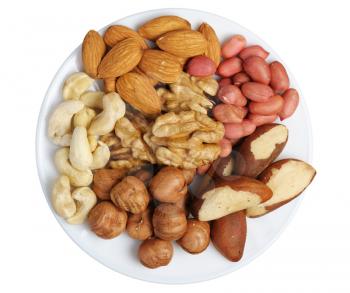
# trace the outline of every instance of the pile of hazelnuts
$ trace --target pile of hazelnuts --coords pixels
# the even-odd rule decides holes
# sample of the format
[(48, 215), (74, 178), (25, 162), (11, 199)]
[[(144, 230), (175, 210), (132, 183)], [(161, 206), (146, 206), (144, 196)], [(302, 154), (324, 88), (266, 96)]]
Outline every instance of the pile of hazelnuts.
[[(89, 213), (88, 220), (91, 229), (96, 235), (105, 239), (110, 239), (120, 235), (125, 229), (131, 238), (142, 241), (138, 250), (138, 256), (142, 264), (149, 268), (155, 268), (169, 264), (173, 255), (173, 241), (177, 242), (184, 250), (192, 254), (200, 253), (208, 247), (210, 240), (210, 228), (209, 223), (190, 218), (188, 203), (189, 197), (188, 185), (192, 182), (196, 173), (196, 169), (180, 169), (169, 166), (160, 169), (155, 176), (148, 170), (140, 170), (132, 175), (124, 177), (122, 171), (110, 169), (98, 170), (99, 174), (95, 174), (92, 187), (101, 200), (101, 194), (104, 194), (104, 200), (98, 203)], [(101, 187), (105, 188), (102, 193)]]

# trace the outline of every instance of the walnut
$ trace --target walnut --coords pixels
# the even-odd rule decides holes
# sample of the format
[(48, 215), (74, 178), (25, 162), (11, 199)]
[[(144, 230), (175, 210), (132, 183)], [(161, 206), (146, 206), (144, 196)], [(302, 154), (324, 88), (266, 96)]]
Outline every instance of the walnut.
[(201, 79), (193, 77), (183, 72), (180, 76), (177, 82), (169, 85), (170, 90), (163, 88), (159, 88), (157, 91), (158, 94), (164, 102), (163, 110), (168, 111), (172, 111), (177, 112), (185, 110), (191, 110), (205, 114), (207, 114), (207, 110), (213, 108), (213, 103), (209, 100), (205, 94), (206, 93), (212, 96), (215, 96), (218, 89), (218, 85), (217, 81), (211, 78), (203, 78)]

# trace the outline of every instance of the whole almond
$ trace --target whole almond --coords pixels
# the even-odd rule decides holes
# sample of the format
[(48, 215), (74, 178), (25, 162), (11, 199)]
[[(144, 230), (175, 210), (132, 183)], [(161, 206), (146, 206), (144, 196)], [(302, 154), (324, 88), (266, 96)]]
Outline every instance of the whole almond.
[(148, 79), (152, 85), (153, 86), (155, 86), (159, 81), (149, 76), (144, 72), (138, 67), (138, 66), (134, 68), (131, 72), (134, 72), (140, 74)]
[(182, 57), (191, 57), (204, 54), (207, 49), (207, 41), (201, 33), (197, 31), (191, 30), (179, 30), (177, 31), (172, 31), (165, 34), (158, 38), (156, 42), (159, 48), (174, 55)]
[(138, 32), (141, 37), (151, 40), (154, 40), (166, 33), (172, 31), (186, 29), (191, 29), (191, 24), (186, 20), (177, 16), (170, 15), (166, 16), (163, 16), (155, 18), (147, 22), (138, 29)]
[(139, 41), (140, 44), (143, 49), (147, 49), (149, 47), (148, 46), (145, 40), (135, 31), (125, 26), (121, 25), (113, 25), (108, 28), (104, 34), (103, 38), (105, 43), (109, 46), (112, 47), (118, 43), (119, 42), (127, 38), (134, 38)]
[(145, 73), (152, 78), (164, 83), (173, 83), (177, 81), (182, 71), (182, 67), (175, 56), (169, 53), (160, 50), (148, 49), (150, 50), (145, 50), (142, 58), (138, 66)]
[(106, 93), (115, 92), (116, 88), (116, 78), (112, 77), (113, 78), (106, 78), (103, 80), (104, 84), (104, 92)]
[(206, 23), (202, 23), (198, 29), (198, 31), (202, 33), (205, 38), (208, 42), (207, 50), (206, 51), (204, 55), (208, 57), (214, 61), (217, 67), (220, 63), (221, 59), (221, 47), (220, 42), (216, 34), (214, 29), (208, 24)]
[(160, 113), (161, 109), (161, 101), (156, 91), (148, 79), (140, 74), (134, 72), (130, 72), (123, 75), (118, 79), (116, 84), (117, 90), (121, 97), (134, 108), (147, 115), (154, 115)]
[(97, 70), (100, 63), (105, 53), (106, 49), (105, 43), (99, 33), (91, 29), (86, 35), (83, 41), (82, 46), (82, 58), (84, 69), (87, 74), (93, 78), (96, 78), (97, 74)]
[(98, 68), (98, 77), (101, 78), (118, 77), (132, 70), (139, 62), (141, 60), (143, 51), (138, 41), (133, 38), (127, 38), (117, 43), (105, 56), (102, 60)]

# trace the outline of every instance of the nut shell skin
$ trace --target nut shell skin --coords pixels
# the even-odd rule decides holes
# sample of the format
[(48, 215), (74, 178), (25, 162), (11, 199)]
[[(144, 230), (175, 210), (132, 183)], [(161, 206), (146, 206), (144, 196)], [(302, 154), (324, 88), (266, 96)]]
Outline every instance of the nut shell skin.
[(180, 239), (185, 233), (187, 228), (187, 221), (185, 213), (183, 209), (179, 207), (174, 204), (162, 203), (155, 208), (153, 215), (152, 221), (154, 230), (154, 234), (159, 238), (164, 240), (168, 240), (168, 241)]
[(164, 167), (153, 177), (150, 186), (150, 191), (153, 196), (153, 198), (161, 202), (170, 203), (174, 203), (184, 197), (187, 192), (186, 180), (182, 171), (174, 167)]
[(126, 229), (129, 236), (134, 239), (139, 240), (145, 240), (151, 237), (153, 234), (152, 217), (152, 213), (150, 209), (148, 209), (143, 212), (139, 214), (130, 215), (127, 222), (127, 226)]
[(172, 258), (173, 254), (173, 247), (172, 242), (154, 238), (152, 239), (148, 239), (142, 242), (139, 248), (138, 252), (138, 256), (142, 264), (147, 267), (152, 269), (157, 268), (161, 266), (165, 266), (169, 264)]
[(127, 221), (127, 213), (123, 210), (117, 207), (112, 203), (108, 201), (102, 201), (93, 208), (90, 212), (88, 216), (88, 222), (91, 230), (98, 236), (105, 239), (110, 239), (115, 237), (122, 233), (125, 229)]
[(196, 174), (196, 169), (194, 168), (190, 169), (182, 169), (183, 175), (185, 179), (186, 183), (187, 184), (191, 184)]
[(114, 185), (118, 183), (122, 177), (123, 178), (126, 174), (126, 170), (124, 169), (101, 169), (94, 171), (93, 180), (92, 190), (93, 190), (98, 198), (102, 200), (110, 200), (110, 192)]
[(183, 237), (176, 242), (183, 248), (183, 249), (192, 254), (202, 253), (208, 246), (210, 242), (210, 226), (208, 223), (193, 219), (189, 219), (187, 223), (187, 230)]
[(146, 210), (149, 202), (150, 201), (150, 197), (145, 185), (141, 180), (134, 176), (126, 176), (123, 180), (113, 187), (111, 191), (111, 199), (115, 205), (121, 208), (126, 211), (136, 214), (140, 213)]

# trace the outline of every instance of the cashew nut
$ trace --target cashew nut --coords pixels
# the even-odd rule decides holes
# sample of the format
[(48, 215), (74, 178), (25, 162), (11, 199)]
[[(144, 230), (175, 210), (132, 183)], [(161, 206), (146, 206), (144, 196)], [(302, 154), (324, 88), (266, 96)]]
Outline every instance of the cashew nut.
[(94, 118), (92, 122), (88, 131), (89, 134), (98, 135), (104, 135), (112, 131), (114, 128), (116, 121), (125, 115), (126, 107), (124, 102), (118, 94), (113, 92), (106, 94), (103, 98), (103, 111)]
[(63, 87), (63, 99), (66, 100), (79, 100), (80, 96), (91, 86), (94, 80), (94, 79), (90, 78), (86, 73), (82, 72), (76, 72), (69, 76), (66, 80)]
[(86, 128), (82, 127), (76, 127), (73, 132), (70, 146), (69, 159), (73, 167), (79, 170), (83, 171), (90, 168), (93, 160), (92, 153), (91, 155), (89, 140), (88, 140)]
[(51, 198), (52, 200), (52, 205), (57, 214), (64, 218), (66, 218), (70, 217), (74, 215), (76, 211), (76, 206), (74, 201), (71, 195), (70, 184), (69, 178), (64, 175), (62, 175), (58, 177), (53, 186)]
[(88, 135), (88, 139), (90, 147), (90, 151), (93, 153), (96, 149), (98, 145), (98, 143), (97, 136), (93, 135)]
[(86, 186), (90, 185), (93, 179), (93, 175), (91, 171), (89, 169), (82, 171), (73, 168), (69, 161), (69, 148), (61, 148), (56, 152), (54, 160), (55, 162), (56, 167), (60, 173), (61, 173), (69, 177), (70, 182), (72, 186), (79, 187)]
[(104, 143), (100, 141), (98, 142), (98, 146), (96, 149), (93, 153), (93, 161), (90, 167), (91, 170), (100, 169), (105, 167), (109, 161), (110, 157), (110, 150), (108, 146)]
[(63, 146), (69, 146), (71, 138), (71, 122), (73, 115), (83, 109), (84, 105), (81, 101), (71, 100), (60, 103), (57, 107), (52, 114), (49, 120), (48, 127), (48, 134), (50, 138), (55, 144)]
[(89, 212), (95, 205), (97, 201), (97, 198), (94, 192), (88, 187), (82, 187), (75, 189), (72, 194), (72, 198), (75, 200), (76, 206), (76, 213), (72, 216), (68, 218), (67, 217), (67, 222), (71, 224), (82, 224), (86, 218)]
[(96, 113), (93, 109), (86, 107), (84, 107), (84, 108), (74, 115), (73, 122), (73, 126), (76, 127), (80, 126), (86, 128), (86, 129), (90, 126), (91, 122), (96, 115)]
[(85, 105), (87, 107), (95, 109), (103, 109), (103, 106), (102, 99), (105, 93), (101, 91), (87, 91), (80, 96), (80, 101), (82, 101)]

